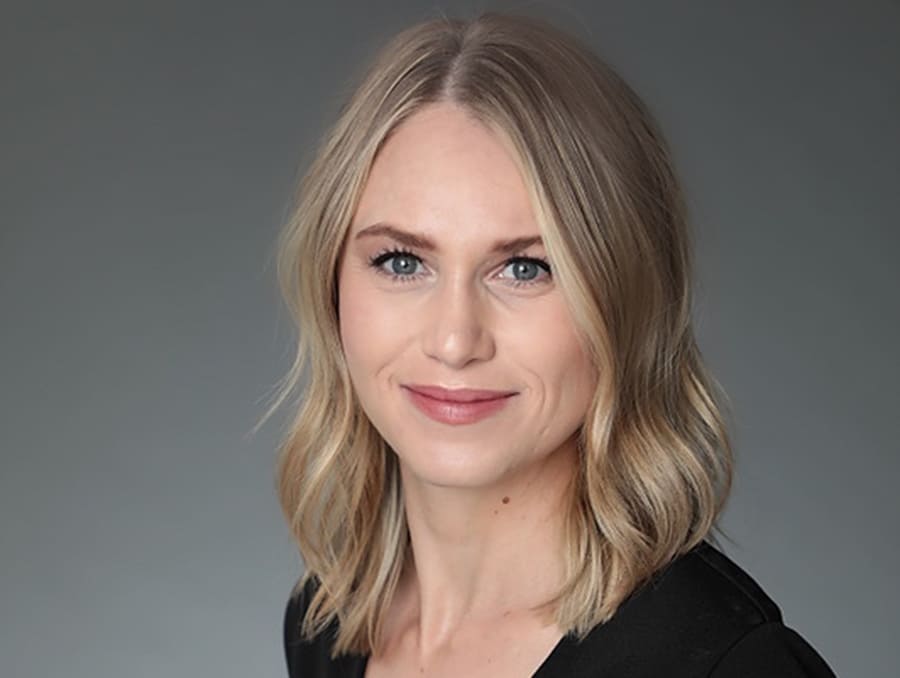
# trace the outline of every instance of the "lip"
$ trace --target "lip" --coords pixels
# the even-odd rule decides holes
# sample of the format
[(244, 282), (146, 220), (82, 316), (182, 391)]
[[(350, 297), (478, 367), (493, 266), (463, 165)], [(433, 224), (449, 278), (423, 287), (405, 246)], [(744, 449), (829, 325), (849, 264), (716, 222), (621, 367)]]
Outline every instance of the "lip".
[(515, 391), (504, 391), (480, 389), (470, 389), (466, 388), (450, 389), (438, 386), (412, 384), (408, 384), (403, 387), (434, 399), (457, 403), (466, 403), (478, 401), (492, 400), (509, 396), (515, 394)]
[(414, 405), (431, 419), (443, 423), (454, 425), (471, 424), (490, 416), (504, 408), (512, 396), (517, 394), (513, 391), (501, 391), (478, 389), (446, 389), (438, 386), (404, 385), (403, 388)]

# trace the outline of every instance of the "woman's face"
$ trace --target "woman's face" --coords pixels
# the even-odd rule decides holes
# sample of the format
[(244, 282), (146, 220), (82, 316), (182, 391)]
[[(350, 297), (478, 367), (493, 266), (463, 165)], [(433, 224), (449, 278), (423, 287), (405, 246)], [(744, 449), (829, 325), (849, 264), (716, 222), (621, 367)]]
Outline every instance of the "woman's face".
[[(367, 416), (397, 454), (406, 474), (429, 484), (470, 488), (496, 486), (574, 447), (574, 438), (596, 386), (595, 374), (579, 342), (562, 292), (552, 277), (524, 181), (506, 144), (455, 104), (440, 103), (423, 108), (395, 130), (375, 160), (347, 238), (339, 274), (339, 309), (341, 338), (352, 383)], [(468, 393), (459, 389), (487, 390), (494, 393)], [(482, 402), (452, 402), (476, 398)]]

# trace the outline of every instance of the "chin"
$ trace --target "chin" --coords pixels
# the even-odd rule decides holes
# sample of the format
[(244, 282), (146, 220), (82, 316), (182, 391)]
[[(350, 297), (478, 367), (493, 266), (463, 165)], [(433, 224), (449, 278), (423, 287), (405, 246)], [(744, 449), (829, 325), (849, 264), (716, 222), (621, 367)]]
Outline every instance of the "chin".
[[(424, 444), (392, 446), (399, 460), (404, 476), (409, 480), (439, 487), (467, 489), (485, 489), (502, 483), (515, 465), (505, 454), (499, 453), (495, 445), (481, 443), (477, 444), (442, 444), (432, 441)], [(403, 450), (416, 449), (415, 454), (405, 454)]]

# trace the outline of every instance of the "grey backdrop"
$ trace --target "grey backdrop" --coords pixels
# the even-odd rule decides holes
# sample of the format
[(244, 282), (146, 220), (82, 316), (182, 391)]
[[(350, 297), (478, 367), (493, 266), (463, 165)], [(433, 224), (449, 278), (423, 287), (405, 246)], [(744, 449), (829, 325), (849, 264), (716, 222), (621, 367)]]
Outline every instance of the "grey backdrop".
[[(288, 366), (293, 336), (275, 290), (271, 252), (295, 176), (367, 55), (390, 33), (439, 9), (451, 14), (525, 3), (337, 2), (31, 2), (3, 3), (0, 21), (0, 328), (0, 675), (15, 677), (283, 676), (280, 615), (300, 566), (277, 507), (272, 478), (279, 419), (249, 436), (270, 387)], [(898, 185), (900, 181), (900, 11), (896, 2), (679, 2), (556, 2), (549, 14), (587, 39), (628, 77), (656, 113), (674, 148), (696, 227), (698, 266), (697, 327), (707, 361), (733, 400), (739, 466), (735, 490), (724, 524), (735, 543), (727, 548), (777, 599), (788, 621), (812, 642), (843, 677), (898, 675), (898, 438)]]

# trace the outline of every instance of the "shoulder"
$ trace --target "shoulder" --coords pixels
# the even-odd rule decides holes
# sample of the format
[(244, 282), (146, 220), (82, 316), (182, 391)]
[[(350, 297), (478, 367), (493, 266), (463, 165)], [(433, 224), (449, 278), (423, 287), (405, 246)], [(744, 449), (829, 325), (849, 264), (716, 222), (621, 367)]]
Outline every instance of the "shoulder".
[(762, 624), (782, 622), (782, 613), (776, 604), (752, 577), (722, 552), (707, 542), (703, 542), (691, 551), (675, 560), (638, 590), (628, 602), (640, 610), (658, 612), (661, 605), (670, 606), (682, 620), (700, 624), (702, 619), (715, 623), (719, 635), (727, 636), (733, 633), (741, 633)]
[(632, 594), (610, 621), (593, 629), (581, 645), (578, 654), (612, 657), (611, 664), (602, 659), (608, 672), (625, 676), (638, 675), (699, 676), (714, 678), (788, 677), (833, 678), (833, 674), (810, 646), (795, 632), (784, 625), (780, 609), (752, 577), (718, 549), (706, 542), (675, 560)]
[(331, 647), (336, 636), (337, 624), (333, 623), (323, 631), (311, 638), (302, 637), (301, 625), (310, 603), (318, 587), (318, 581), (310, 577), (305, 582), (301, 580), (292, 590), (284, 611), (283, 634), (285, 656), (289, 678), (332, 678), (361, 675), (362, 657), (344, 656), (335, 659), (331, 659)]

